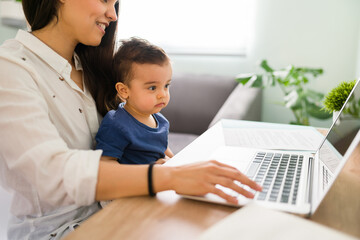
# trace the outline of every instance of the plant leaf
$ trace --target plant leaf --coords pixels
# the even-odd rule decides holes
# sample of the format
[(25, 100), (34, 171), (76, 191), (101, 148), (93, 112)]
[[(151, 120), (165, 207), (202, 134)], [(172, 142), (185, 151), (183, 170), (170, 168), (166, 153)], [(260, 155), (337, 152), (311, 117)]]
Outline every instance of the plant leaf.
[(299, 101), (298, 102), (299, 96), (296, 90), (294, 90), (292, 91), (284, 97), (285, 105), (287, 108), (291, 108), (297, 105), (298, 105)]
[(332, 117), (332, 114), (329, 113), (323, 110), (322, 107), (318, 106), (315, 104), (311, 103), (307, 103), (307, 105), (306, 110), (308, 114), (312, 117), (320, 119), (327, 119)]
[(244, 85), (248, 83), (249, 81), (255, 74), (247, 73), (249, 74), (240, 74), (236, 76), (235, 81), (237, 81), (239, 83)]
[(258, 87), (256, 88), (264, 87), (264, 84), (262, 78), (263, 78), (262, 75), (256, 75), (256, 79), (255, 77), (254, 80), (252, 78), (253, 83), (252, 81), (251, 87)]
[(260, 64), (261, 67), (267, 72), (273, 72), (274, 70), (268, 65), (267, 60), (262, 60)]

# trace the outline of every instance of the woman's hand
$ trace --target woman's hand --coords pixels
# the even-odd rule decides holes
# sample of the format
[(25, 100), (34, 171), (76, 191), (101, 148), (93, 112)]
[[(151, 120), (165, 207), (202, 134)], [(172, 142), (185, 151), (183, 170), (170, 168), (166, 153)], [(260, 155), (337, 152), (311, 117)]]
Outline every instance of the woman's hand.
[[(231, 189), (249, 198), (253, 198), (254, 194), (244, 189), (233, 181), (237, 181), (257, 191), (261, 191), (263, 189), (259, 185), (250, 179), (234, 167), (212, 160), (211, 161), (203, 162), (180, 166), (167, 168), (169, 171), (169, 178), (170, 189), (175, 190), (178, 194), (197, 195), (204, 195), (208, 193), (216, 194), (230, 203), (236, 204), (237, 200), (236, 198), (227, 194), (214, 185), (218, 184)], [(155, 184), (155, 192), (157, 190)]]

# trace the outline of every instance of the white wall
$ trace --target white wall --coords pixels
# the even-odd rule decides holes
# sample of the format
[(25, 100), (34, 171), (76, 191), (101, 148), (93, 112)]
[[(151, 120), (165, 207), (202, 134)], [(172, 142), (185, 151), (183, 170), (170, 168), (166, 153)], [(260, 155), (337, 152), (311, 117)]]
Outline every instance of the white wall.
[(357, 68), (356, 73), (356, 77), (359, 78), (360, 78), (360, 27), (359, 25), (358, 38), (358, 44), (357, 55), (357, 59), (356, 63), (357, 61), (356, 67), (357, 65), (356, 70)]
[(0, 24), (0, 44), (4, 42), (6, 40), (10, 38), (14, 38), (16, 34), (17, 31), (18, 30), (10, 27), (4, 26)]
[[(1, 24), (1, 17), (0, 20), (0, 44), (4, 42), (6, 40), (10, 38), (14, 38), (16, 34), (17, 30), (17, 29), (11, 27), (5, 26)], [(2, 7), (1, 3), (0, 5), (0, 8)], [(2, 12), (3, 9), (0, 9)]]
[[(234, 76), (238, 73), (255, 72), (262, 71), (256, 64), (260, 59), (267, 59), (272, 68), (281, 68), (290, 65), (323, 68), (325, 73), (310, 85), (313, 89), (326, 93), (340, 82), (355, 79), (360, 71), (360, 62), (358, 50), (360, 44), (359, 37), (360, 1), (355, 0), (257, 0), (255, 18), (255, 31), (248, 55), (244, 58), (234, 57), (182, 57), (171, 56), (174, 63), (174, 71), (181, 72), (213, 73)], [(277, 87), (264, 90), (263, 107), (263, 121), (286, 123), (293, 119), (291, 111), (273, 103), (282, 101), (282, 93)], [(328, 122), (324, 123), (312, 120), (312, 126), (326, 126)], [(279, 117), (285, 114), (285, 120)]]

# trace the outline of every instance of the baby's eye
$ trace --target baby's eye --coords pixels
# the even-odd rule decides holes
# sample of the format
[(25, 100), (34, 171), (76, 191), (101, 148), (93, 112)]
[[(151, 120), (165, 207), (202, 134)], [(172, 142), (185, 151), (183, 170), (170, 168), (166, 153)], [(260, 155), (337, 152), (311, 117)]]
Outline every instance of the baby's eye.
[(154, 86), (152, 86), (147, 89), (151, 90), (155, 90), (157, 88)]
[(169, 88), (170, 86), (170, 84), (166, 84), (165, 87), (165, 88)]

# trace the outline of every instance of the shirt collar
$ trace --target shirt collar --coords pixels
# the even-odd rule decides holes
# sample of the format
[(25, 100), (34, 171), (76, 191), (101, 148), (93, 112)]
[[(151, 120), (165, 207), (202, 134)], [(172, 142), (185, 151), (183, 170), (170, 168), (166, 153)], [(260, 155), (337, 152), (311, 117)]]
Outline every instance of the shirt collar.
[(25, 47), (42, 59), (48, 64), (56, 71), (61, 75), (66, 68), (68, 63), (68, 61), (57, 53), (44, 43), (32, 34), (28, 32), (23, 30), (19, 30), (16, 36), (16, 40), (23, 44)]
[[(61, 75), (69, 63), (66, 59), (61, 56), (40, 40), (29, 32), (23, 30), (19, 30), (16, 36), (16, 40), (20, 42), (27, 48), (42, 59), (47, 63), (56, 71)], [(80, 60), (79, 56), (74, 52), (74, 58), (75, 66), (76, 70), (83, 70)]]
[[(49, 65), (53, 69), (60, 75), (65, 77), (65, 79), (69, 84), (69, 85), (78, 90), (80, 90), (72, 80), (70, 80), (70, 76), (71, 66), (69, 62), (44, 43), (39, 39), (29, 32), (23, 30), (19, 30), (16, 36), (16, 40), (22, 44), (30, 51), (36, 55)], [(83, 70), (79, 56), (74, 52), (74, 61), (76, 70)], [(86, 89), (85, 84), (84, 85), (84, 89)]]

